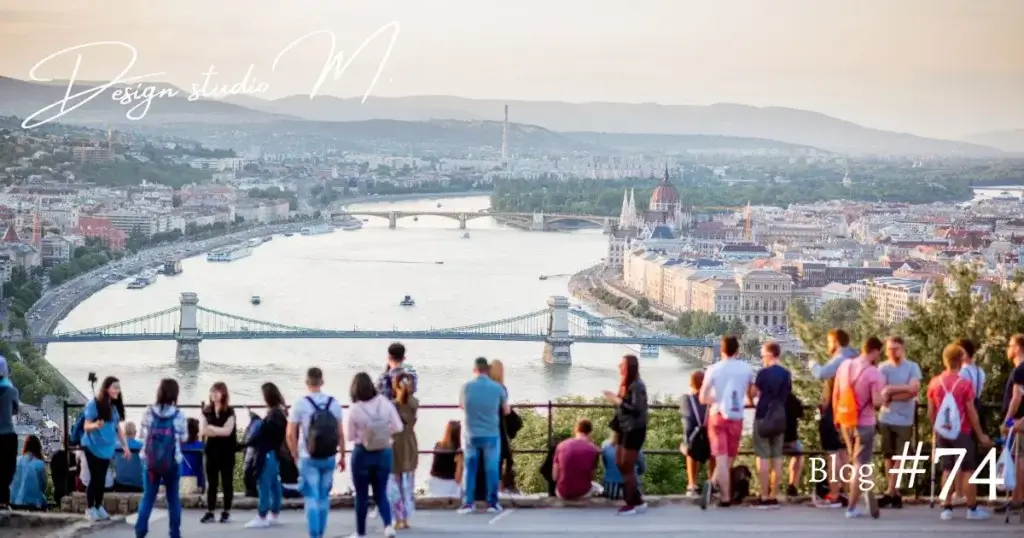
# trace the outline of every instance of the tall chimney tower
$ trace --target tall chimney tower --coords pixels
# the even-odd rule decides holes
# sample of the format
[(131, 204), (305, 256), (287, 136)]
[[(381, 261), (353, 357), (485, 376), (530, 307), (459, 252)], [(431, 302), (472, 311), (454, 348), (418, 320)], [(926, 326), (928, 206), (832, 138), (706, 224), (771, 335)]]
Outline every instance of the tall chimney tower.
[(504, 108), (504, 119), (502, 135), (502, 140), (501, 159), (503, 168), (507, 168), (508, 162), (508, 105), (506, 104)]

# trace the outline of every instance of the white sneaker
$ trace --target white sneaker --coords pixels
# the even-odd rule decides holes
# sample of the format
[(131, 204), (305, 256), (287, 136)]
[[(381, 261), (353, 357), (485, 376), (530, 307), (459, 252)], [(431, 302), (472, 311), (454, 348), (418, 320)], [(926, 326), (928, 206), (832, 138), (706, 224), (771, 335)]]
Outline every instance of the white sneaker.
[(266, 519), (269, 525), (280, 525), (281, 523), (279, 519), (279, 515), (277, 514), (269, 513)]
[(487, 511), (489, 513), (500, 513), (504, 510), (500, 503), (495, 503), (495, 504), (488, 506)]
[(848, 519), (861, 518), (866, 516), (867, 514), (858, 507), (851, 507), (846, 510), (845, 517)]
[(346, 538), (366, 538), (366, 535), (361, 535), (357, 533), (353, 533)]
[(636, 506), (635, 509), (638, 513), (642, 514), (646, 512), (647, 511), (649, 506), (648, 503), (645, 502), (640, 505)]
[(387, 538), (394, 538), (396, 535), (396, 531), (392, 525), (388, 525), (388, 526), (384, 528), (384, 536)]
[(245, 526), (245, 528), (265, 528), (270, 527), (270, 523), (266, 518), (261, 518), (257, 516), (257, 517), (248, 522)]
[(100, 521), (100, 517), (98, 511), (93, 508), (89, 508), (86, 512), (86, 516), (89, 521), (93, 522)]
[(471, 504), (466, 504), (457, 509), (456, 513), (460, 515), (464, 515), (469, 514), (475, 512), (475, 506)]
[(108, 513), (103, 506), (96, 509), (96, 510), (98, 518), (103, 521), (111, 519)]
[(992, 517), (990, 512), (981, 507), (976, 507), (972, 510), (967, 510), (967, 520), (986, 520)]
[(953, 518), (953, 510), (951, 509), (945, 509), (941, 512), (940, 517), (940, 519), (946, 521), (954, 519)]

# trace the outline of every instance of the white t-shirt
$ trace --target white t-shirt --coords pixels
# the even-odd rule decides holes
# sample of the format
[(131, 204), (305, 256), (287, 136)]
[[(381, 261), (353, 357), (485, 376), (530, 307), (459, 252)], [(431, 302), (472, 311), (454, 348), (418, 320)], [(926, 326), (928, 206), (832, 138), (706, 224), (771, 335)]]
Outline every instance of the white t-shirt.
[[(307, 397), (313, 400), (317, 406), (322, 408), (332, 398), (330, 395), (321, 392), (311, 393), (295, 401), (291, 407), (288, 419), (289, 423), (295, 423), (300, 425), (299, 437), (299, 458), (309, 458), (309, 454), (306, 446), (306, 437), (314, 411), (314, 409)], [(339, 425), (342, 424), (342, 410), (340, 402), (335, 397), (331, 402), (329, 409), (332, 414), (337, 418)]]
[(754, 380), (754, 373), (749, 364), (739, 359), (723, 359), (710, 366), (706, 372), (703, 383), (709, 387), (710, 393), (715, 397), (715, 402), (708, 411), (712, 415), (717, 414), (719, 410), (719, 395), (724, 393), (730, 384), (734, 385), (745, 393)]
[(981, 393), (986, 381), (986, 375), (984, 371), (975, 364), (971, 363), (972, 364), (963, 366), (960, 371), (960, 377), (970, 381), (977, 397), (980, 398)]

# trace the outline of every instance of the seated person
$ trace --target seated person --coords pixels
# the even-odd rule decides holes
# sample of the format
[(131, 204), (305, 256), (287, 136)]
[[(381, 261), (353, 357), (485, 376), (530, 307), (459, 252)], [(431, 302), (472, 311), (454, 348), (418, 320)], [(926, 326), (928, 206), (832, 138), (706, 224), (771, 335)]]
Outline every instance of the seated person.
[(458, 452), (461, 447), (461, 425), (459, 421), (449, 421), (442, 439), (435, 444), (433, 459), (427, 484), (427, 494), (431, 497), (445, 497), (461, 499), (462, 495), (461, 483), (462, 479), (462, 454)]
[(25, 440), (22, 455), (18, 457), (14, 477), (11, 483), (11, 504), (14, 509), (37, 511), (46, 509), (47, 503), (45, 493), (47, 484), (46, 471), (46, 464), (42, 455), (42, 446), (40, 440), (35, 435), (29, 435)]
[[(623, 496), (623, 479), (619, 470), (615, 462), (615, 450), (618, 443), (618, 437), (616, 433), (612, 431), (612, 436), (602, 444), (601, 451), (601, 458), (604, 469), (603, 490), (602, 496), (610, 500), (622, 500)], [(642, 488), (642, 484), (640, 484), (640, 478), (646, 473), (646, 457), (642, 449), (638, 456), (636, 471), (638, 479), (638, 488)]]
[(115, 492), (130, 493), (141, 493), (143, 489), (143, 472), (140, 452), (143, 446), (142, 442), (136, 438), (138, 428), (134, 422), (129, 421), (122, 424), (128, 446), (132, 453), (130, 458), (125, 458), (121, 451), (116, 451), (112, 460), (111, 465), (114, 470), (114, 484), (113, 488)]
[(555, 482), (558, 497), (565, 500), (575, 500), (589, 497), (597, 492), (593, 481), (595, 477), (600, 457), (600, 452), (597, 446), (591, 441), (592, 425), (589, 420), (581, 419), (574, 428), (574, 436), (558, 444), (555, 450), (552, 465), (552, 476)]
[(299, 473), (296, 464), (286, 446), (278, 451), (279, 473), (282, 485), (282, 494), (283, 498), (303, 498), (299, 487)]
[(181, 445), (182, 459), (180, 475), (182, 479), (180, 489), (181, 494), (205, 491), (205, 475), (203, 465), (203, 454), (204, 444), (199, 438), (200, 423), (198, 419), (190, 418), (187, 421), (188, 438), (187, 442)]

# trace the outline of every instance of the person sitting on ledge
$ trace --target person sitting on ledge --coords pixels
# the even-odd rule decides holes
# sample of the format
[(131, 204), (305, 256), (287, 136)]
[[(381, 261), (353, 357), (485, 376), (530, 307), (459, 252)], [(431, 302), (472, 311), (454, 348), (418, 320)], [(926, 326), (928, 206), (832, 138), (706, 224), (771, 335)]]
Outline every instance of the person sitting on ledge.
[(46, 465), (42, 455), (42, 446), (39, 438), (30, 434), (25, 440), (22, 455), (18, 457), (13, 480), (10, 487), (12, 508), (33, 511), (45, 510), (47, 506), (45, 493), (47, 481), (46, 476)]
[(188, 417), (187, 422), (188, 439), (181, 447), (183, 457), (181, 463), (180, 475), (182, 479), (181, 493), (186, 494), (196, 492), (201, 493), (205, 492), (206, 483), (203, 462), (204, 442), (199, 438), (200, 424), (198, 419)]
[(116, 453), (111, 464), (114, 471), (114, 484), (113, 488), (114, 492), (131, 493), (141, 493), (143, 489), (143, 472), (140, 454), (143, 444), (136, 437), (138, 428), (134, 422), (128, 421), (123, 424), (124, 431), (128, 446), (132, 453), (130, 458), (125, 458), (122, 453)]
[(574, 428), (574, 437), (559, 443), (555, 450), (553, 461), (552, 474), (556, 484), (556, 492), (559, 498), (566, 500), (576, 500), (589, 497), (600, 492), (600, 487), (594, 484), (600, 453), (597, 447), (590, 438), (593, 428), (591, 422), (586, 419), (581, 419)]
[[(624, 495), (622, 475), (615, 462), (615, 449), (619, 443), (618, 434), (612, 432), (611, 437), (604, 442), (601, 447), (601, 458), (604, 469), (604, 478), (602, 484), (603, 491), (602, 496), (609, 500), (622, 500)], [(646, 472), (646, 457), (642, 449), (638, 454), (636, 469), (636, 474), (638, 478), (638, 489), (643, 490), (640, 480)]]

